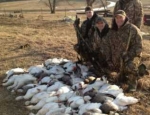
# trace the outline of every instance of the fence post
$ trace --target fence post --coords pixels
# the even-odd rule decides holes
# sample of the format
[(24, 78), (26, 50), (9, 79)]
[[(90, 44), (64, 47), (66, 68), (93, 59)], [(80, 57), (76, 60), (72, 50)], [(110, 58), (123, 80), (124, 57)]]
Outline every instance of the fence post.
[(6, 11), (4, 7), (4, 16), (6, 16)]

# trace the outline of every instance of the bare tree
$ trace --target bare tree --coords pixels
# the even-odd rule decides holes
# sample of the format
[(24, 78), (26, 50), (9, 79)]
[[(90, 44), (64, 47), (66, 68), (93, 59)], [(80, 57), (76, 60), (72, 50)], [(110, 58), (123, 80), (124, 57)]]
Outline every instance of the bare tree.
[(86, 0), (87, 4), (87, 6), (92, 6), (93, 4), (96, 0)]
[(48, 0), (48, 2), (43, 1), (45, 5), (49, 7), (52, 14), (56, 13), (55, 12), (56, 2), (56, 0)]

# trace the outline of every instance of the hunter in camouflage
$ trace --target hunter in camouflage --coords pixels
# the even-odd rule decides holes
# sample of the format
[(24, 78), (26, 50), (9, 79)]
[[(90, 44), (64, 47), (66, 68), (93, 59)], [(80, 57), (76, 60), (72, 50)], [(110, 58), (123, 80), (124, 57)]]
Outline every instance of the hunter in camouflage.
[(99, 16), (96, 21), (96, 23), (94, 27), (93, 27), (91, 31), (92, 31), (91, 34), (92, 34), (90, 38), (89, 37), (90, 44), (91, 42), (91, 48), (95, 51), (99, 51), (97, 50), (101, 47), (102, 39), (105, 39), (105, 37), (109, 31), (109, 29), (110, 29), (108, 24), (106, 20), (102, 17)]
[(129, 19), (129, 22), (135, 25), (140, 29), (142, 24), (143, 16), (143, 11), (142, 4), (140, 0), (121, 0), (117, 1), (114, 9), (114, 13), (115, 15), (116, 11), (120, 10), (124, 10), (126, 13)]
[(87, 19), (84, 21), (83, 22), (81, 25), (81, 26), (80, 30), (83, 37), (84, 38), (86, 39), (90, 37), (91, 35), (91, 31), (90, 30), (95, 26), (96, 20), (98, 17), (99, 16), (95, 13), (94, 13), (93, 9), (89, 6), (88, 5), (85, 9), (85, 14), (86, 12)]
[(95, 22), (98, 16), (93, 10), (92, 7), (88, 6), (85, 9), (85, 13), (87, 17), (88, 18), (84, 21), (83, 22), (81, 25), (81, 28), (79, 25), (79, 21), (81, 20), (77, 19), (76, 20), (74, 23), (74, 27), (75, 27), (78, 40), (77, 42), (78, 42), (74, 47), (75, 50), (80, 56), (84, 61), (89, 61), (89, 53), (93, 52), (92, 51), (92, 49), (88, 47), (90, 47), (89, 37), (90, 39), (91, 35), (91, 31), (92, 33), (91, 29), (95, 26)]
[(137, 83), (136, 85), (138, 74), (138, 67), (140, 63), (142, 54), (142, 38), (140, 30), (134, 25), (129, 22), (125, 12), (123, 10), (119, 10), (115, 13), (113, 21), (112, 28), (107, 35), (106, 39), (104, 39), (103, 46), (105, 53), (106, 60), (108, 64), (108, 69), (109, 71), (118, 73), (119, 76), (118, 81), (120, 83), (124, 82), (128, 84), (129, 87), (128, 88), (129, 91), (135, 91), (136, 87)]

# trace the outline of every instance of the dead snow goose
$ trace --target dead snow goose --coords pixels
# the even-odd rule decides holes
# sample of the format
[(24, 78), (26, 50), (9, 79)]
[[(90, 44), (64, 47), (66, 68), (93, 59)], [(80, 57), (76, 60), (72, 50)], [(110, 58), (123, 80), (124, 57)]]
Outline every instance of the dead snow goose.
[(51, 110), (50, 111), (45, 114), (47, 115), (62, 115), (71, 114), (72, 112), (72, 108), (70, 107), (66, 107), (64, 108), (58, 108)]
[(68, 62), (67, 63), (63, 65), (63, 67), (67, 73), (73, 72), (76, 67), (76, 64), (74, 62), (70, 61)]
[(6, 82), (10, 77), (16, 73), (17, 74), (18, 73), (22, 73), (26, 72), (26, 70), (22, 68), (15, 68), (11, 69), (6, 72), (7, 76), (6, 77), (3, 81), (4, 82)]
[(27, 84), (35, 82), (37, 78), (33, 77), (31, 74), (22, 74), (18, 75), (17, 77), (15, 77), (13, 85), (12, 85), (6, 88), (8, 89), (12, 89), (16, 90), (22, 87)]
[(110, 94), (116, 97), (117, 95), (123, 92), (124, 91), (120, 88), (118, 87), (120, 86), (108, 84), (104, 84), (99, 90), (98, 92), (108, 94)]
[(60, 63), (67, 62), (65, 63), (69, 62), (69, 60), (61, 58), (52, 58), (54, 59), (49, 59), (45, 60), (44, 65), (46, 67), (48, 67), (50, 65), (54, 66), (55, 65), (59, 65)]
[(107, 83), (107, 81), (104, 77), (101, 79), (105, 79), (103, 81), (99, 78), (97, 78), (95, 82), (92, 84), (87, 85), (87, 87), (83, 90), (83, 94), (90, 90), (94, 88), (95, 89), (97, 90), (102, 86)]
[(137, 103), (139, 100), (133, 97), (129, 96), (129, 97), (124, 95), (124, 93), (120, 93), (122, 94), (119, 94), (113, 102), (116, 104), (120, 106), (124, 106)]
[(77, 94), (73, 91), (68, 91), (70, 92), (60, 94), (58, 97), (58, 100), (61, 102), (66, 101), (70, 98), (76, 95)]
[(2, 86), (8, 86), (13, 84), (17, 76), (18, 77), (20, 75), (14, 75), (9, 79), (6, 81), (8, 82), (2, 83)]
[(65, 85), (66, 84), (61, 83), (63, 82), (57, 81), (55, 83), (47, 88), (47, 92), (55, 91), (59, 89), (61, 87)]
[(72, 85), (72, 89), (75, 90), (82, 89), (86, 87), (88, 85), (85, 85), (83, 81), (80, 82)]
[(83, 82), (83, 79), (81, 78), (75, 78), (71, 76), (71, 79), (70, 80), (72, 85)]
[(53, 102), (58, 102), (58, 97), (56, 96), (49, 96), (51, 97), (44, 98), (37, 103), (36, 105), (32, 105), (26, 106), (27, 109), (32, 110), (38, 110), (42, 108), (45, 104)]
[(64, 77), (62, 77), (57, 80), (61, 81), (67, 85), (71, 86), (72, 85), (71, 81), (71, 77), (70, 74), (66, 74), (66, 73), (62, 76)]
[(97, 92), (99, 93), (97, 93), (94, 95), (93, 96), (91, 100), (91, 102), (103, 103), (108, 100), (113, 101), (114, 99), (114, 95), (112, 98), (112, 96), (101, 93)]
[(88, 71), (90, 69), (88, 67), (84, 65), (78, 64), (78, 65), (80, 68), (81, 69), (81, 73), (84, 73)]
[(104, 114), (100, 111), (98, 110), (100, 109), (96, 109), (92, 110), (89, 110), (83, 113), (82, 115), (107, 115), (109, 114)]
[(32, 97), (30, 101), (26, 101), (25, 104), (25, 105), (29, 105), (31, 102), (31, 104), (35, 104), (38, 103), (41, 99), (49, 97), (54, 95), (55, 93), (56, 95), (56, 92), (52, 92), (50, 93), (43, 91), (44, 92), (40, 92), (36, 94)]
[(42, 84), (48, 84), (52, 79), (48, 76), (47, 76), (43, 78), (37, 83), (41, 85)]
[(25, 94), (28, 90), (37, 86), (38, 85), (34, 83), (30, 83), (28, 84), (23, 86), (22, 88), (16, 90), (18, 91), (15, 92), (20, 93), (24, 93)]
[(67, 102), (71, 108), (78, 108), (78, 107), (91, 99), (89, 96), (81, 97), (83, 96), (74, 96), (70, 98), (69, 98)]
[(49, 74), (64, 74), (65, 72), (65, 71), (60, 65), (56, 65), (54, 66), (50, 69), (48, 71)]
[(99, 109), (101, 105), (101, 103), (85, 103), (87, 104), (83, 104), (79, 106), (79, 113), (77, 114), (82, 115), (84, 115), (82, 114), (89, 110), (95, 110), (100, 112), (98, 113), (102, 113), (100, 109)]
[(105, 100), (105, 104), (104, 102), (100, 108), (103, 112), (104, 113), (109, 114), (111, 110), (112, 111), (121, 111), (127, 109), (127, 106), (119, 106), (113, 102), (109, 100), (107, 100), (106, 102)]
[(24, 96), (20, 96), (16, 97), (16, 100), (26, 99), (25, 100), (29, 99), (35, 95), (36, 94), (42, 91), (45, 91), (47, 89), (47, 85), (39, 85), (39, 86), (29, 89), (25, 95)]
[(48, 103), (43, 106), (37, 113), (36, 115), (44, 115), (51, 109), (52, 110), (60, 107), (60, 104), (55, 102), (50, 102), (52, 103)]
[(27, 71), (32, 75), (37, 76), (43, 72), (44, 71), (46, 71), (46, 69), (42, 67), (36, 66), (32, 66), (30, 67), (29, 67)]
[(61, 87), (56, 91), (56, 95), (58, 95), (72, 91), (71, 87), (66, 85), (65, 85)]

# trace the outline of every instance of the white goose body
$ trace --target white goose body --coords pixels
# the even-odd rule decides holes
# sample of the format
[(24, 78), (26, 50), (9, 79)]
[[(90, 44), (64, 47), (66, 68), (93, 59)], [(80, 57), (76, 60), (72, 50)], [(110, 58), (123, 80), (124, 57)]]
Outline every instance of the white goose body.
[(52, 103), (48, 103), (46, 104), (38, 111), (36, 115), (45, 115), (49, 110), (53, 110), (54, 109), (59, 108), (59, 104), (54, 102), (50, 102)]
[(28, 109), (33, 110), (38, 110), (42, 108), (45, 104), (53, 102), (58, 102), (58, 97), (56, 96), (50, 96), (52, 97), (44, 98), (41, 100), (35, 105), (33, 105), (27, 106)]
[(98, 92), (108, 94), (110, 94), (116, 97), (118, 97), (116, 96), (124, 91), (120, 88), (118, 88), (120, 87), (116, 85), (104, 84), (99, 90)]
[(120, 106), (113, 102), (114, 101), (107, 100), (107, 102), (106, 100), (100, 108), (104, 113), (110, 113), (110, 111), (122, 111), (128, 108), (126, 107), (128, 106)]
[(37, 84), (31, 83), (28, 84), (23, 86), (23, 87), (16, 90), (17, 93), (26, 93), (28, 90), (37, 86)]
[(75, 90), (79, 89), (83, 89), (84, 84), (85, 85), (83, 81), (82, 81), (78, 83), (77, 83), (73, 85), (72, 84), (72, 89)]
[(48, 115), (59, 115), (66, 114), (64, 115), (68, 114), (66, 115), (71, 114), (71, 109), (72, 111), (71, 107), (66, 107), (64, 108), (58, 108), (51, 110), (45, 114)]
[(14, 74), (17, 73), (24, 73), (26, 71), (24, 69), (20, 68), (13, 68), (15, 69), (11, 69), (6, 72), (7, 75), (6, 78), (2, 81), (5, 82)]
[(84, 98), (80, 96), (74, 96), (70, 98), (69, 97), (68, 101), (67, 101), (71, 108), (76, 108), (85, 103)]
[(65, 101), (66, 101), (73, 96), (75, 96), (76, 95), (74, 91), (70, 91), (66, 93), (64, 93), (59, 95), (58, 98), (60, 102)]
[(88, 67), (84, 65), (78, 64), (79, 68), (80, 66), (81, 72), (82, 73), (86, 72), (90, 69)]
[(95, 110), (95, 109), (100, 112), (102, 111), (99, 109), (101, 105), (101, 103), (86, 103), (88, 104), (83, 104), (79, 106), (79, 113), (77, 114), (81, 115), (85, 112), (89, 110)]
[(83, 82), (83, 79), (81, 78), (76, 78), (72, 77), (71, 80), (72, 85), (82, 82)]
[(20, 96), (16, 97), (16, 101), (17, 100), (25, 99), (25, 100), (29, 99), (35, 95), (36, 94), (42, 91), (45, 91), (47, 89), (47, 85), (40, 85), (34, 88), (29, 89), (25, 95), (24, 96)]
[(138, 101), (139, 100), (133, 97), (128, 96), (130, 97), (125, 96), (122, 92), (121, 94), (119, 94), (113, 102), (118, 105), (120, 106), (124, 106), (137, 103)]
[(13, 84), (17, 76), (18, 77), (20, 75), (13, 75), (12, 77), (7, 80), (7, 82), (3, 83), (2, 82), (2, 86), (8, 86)]
[(74, 63), (71, 61), (70, 61), (63, 65), (63, 68), (65, 68), (65, 70), (68, 74), (68, 72), (72, 72), (76, 67), (75, 63)]
[(61, 87), (65, 85), (66, 84), (64, 84), (61, 82), (58, 81), (54, 83), (54, 84), (47, 88), (47, 92), (56, 91)]
[(50, 77), (52, 79), (58, 79), (63, 77), (65, 75), (63, 74), (51, 74)]
[(70, 91), (72, 91), (70, 87), (70, 86), (65, 85), (65, 86), (60, 87), (56, 92), (56, 95), (58, 95), (69, 92)]
[(48, 76), (46, 77), (45, 77), (40, 80), (38, 84), (44, 84), (42, 83), (48, 84), (52, 79)]
[(87, 85), (87, 86), (83, 91), (83, 93), (85, 93), (94, 88), (94, 89), (99, 90), (100, 87), (102, 86), (102, 87), (107, 83), (107, 79), (104, 77), (102, 77), (103, 81), (101, 79), (97, 79), (93, 84)]
[(36, 94), (31, 98), (31, 100), (30, 101), (26, 101), (25, 104), (25, 105), (29, 105), (30, 103), (34, 104), (39, 102), (41, 99), (49, 97), (49, 93), (45, 92), (40, 92)]
[(64, 62), (69, 62), (69, 60), (61, 58), (57, 59), (59, 58), (52, 58), (54, 59), (49, 59), (45, 60), (44, 64), (46, 67), (50, 65), (57, 65)]
[(32, 75), (36, 76), (43, 72), (47, 72), (47, 71), (44, 67), (38, 66), (32, 66), (28, 68), (28, 72)]
[(61, 66), (57, 65), (54, 66), (48, 70), (48, 73), (51, 74), (59, 74), (59, 75), (64, 73), (65, 71)]
[(36, 78), (34, 77), (30, 74), (22, 74), (18, 75), (17, 77), (15, 77), (13, 85), (10, 86), (6, 89), (12, 89), (17, 90), (19, 88), (23, 87), (25, 85), (33, 82), (36, 81)]

